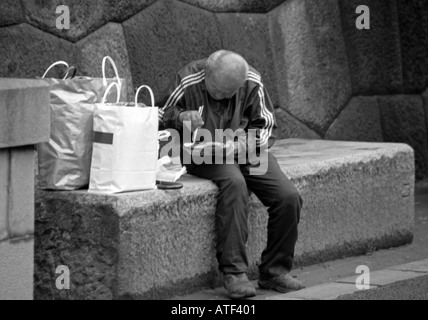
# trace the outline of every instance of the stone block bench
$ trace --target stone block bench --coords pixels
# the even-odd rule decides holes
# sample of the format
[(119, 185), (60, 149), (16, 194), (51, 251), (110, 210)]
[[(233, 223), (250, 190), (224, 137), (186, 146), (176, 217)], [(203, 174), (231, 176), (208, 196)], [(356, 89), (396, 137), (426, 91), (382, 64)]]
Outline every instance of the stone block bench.
[[(84, 191), (70, 192), (56, 192), (36, 191), (35, 258), (35, 299), (162, 299), (200, 289), (218, 283), (217, 263), (215, 259), (215, 213), (217, 188), (212, 182), (185, 175), (181, 180), (185, 184), (182, 190), (164, 191), (158, 190), (115, 195), (93, 195)], [(299, 190), (304, 202), (296, 251), (296, 265), (305, 265), (410, 243), (413, 237), (414, 223), (414, 153), (408, 145), (400, 144), (340, 142), (290, 139), (278, 141), (272, 151), (277, 157), (282, 168)], [(248, 247), (252, 276), (257, 276), (257, 264), (266, 242), (267, 213), (257, 198), (252, 194), (249, 222), (250, 230)], [(70, 268), (71, 289), (62, 291), (55, 288), (55, 269), (62, 264)]]

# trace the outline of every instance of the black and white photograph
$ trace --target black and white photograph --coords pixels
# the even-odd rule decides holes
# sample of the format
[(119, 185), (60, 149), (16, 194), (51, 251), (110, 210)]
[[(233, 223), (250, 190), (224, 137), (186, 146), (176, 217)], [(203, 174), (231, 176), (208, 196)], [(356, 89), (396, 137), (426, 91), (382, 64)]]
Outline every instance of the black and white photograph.
[(247, 319), (265, 318), (269, 313), (286, 315), (291, 301), (428, 300), (428, 0), (0, 0), (0, 300), (136, 300), (155, 313), (148, 317), (214, 319), (225, 316)]

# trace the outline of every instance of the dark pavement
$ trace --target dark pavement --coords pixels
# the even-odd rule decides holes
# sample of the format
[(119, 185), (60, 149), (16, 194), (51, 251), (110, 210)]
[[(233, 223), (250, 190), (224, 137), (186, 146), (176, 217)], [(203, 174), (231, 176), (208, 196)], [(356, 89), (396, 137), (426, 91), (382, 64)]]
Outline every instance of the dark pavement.
[(341, 296), (336, 300), (428, 300), (428, 275), (408, 280), (398, 282), (393, 284), (378, 288), (364, 291), (357, 292), (353, 294)]

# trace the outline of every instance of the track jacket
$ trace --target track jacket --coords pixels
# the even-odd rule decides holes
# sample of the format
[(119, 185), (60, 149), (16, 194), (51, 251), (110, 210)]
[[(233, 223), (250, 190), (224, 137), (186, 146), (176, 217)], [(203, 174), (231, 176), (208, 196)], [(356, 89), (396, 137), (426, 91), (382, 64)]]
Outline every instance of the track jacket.
[(173, 128), (181, 132), (183, 126), (179, 121), (179, 114), (184, 111), (194, 110), (198, 111), (199, 107), (203, 106), (202, 118), (205, 124), (203, 128), (209, 130), (214, 140), (216, 129), (231, 129), (235, 131), (242, 128), (247, 134), (249, 129), (259, 129), (257, 135), (257, 147), (266, 146), (269, 148), (274, 144), (276, 137), (275, 133), (277, 128), (274, 114), (274, 108), (267, 92), (262, 82), (261, 77), (258, 71), (251, 67), (248, 76), (247, 81), (231, 99), (215, 100), (210, 96), (205, 86), (205, 60), (199, 60), (191, 63), (180, 70), (177, 74), (173, 85), (168, 92), (168, 99), (162, 109), (165, 113), (163, 119), (163, 124), (164, 128)]

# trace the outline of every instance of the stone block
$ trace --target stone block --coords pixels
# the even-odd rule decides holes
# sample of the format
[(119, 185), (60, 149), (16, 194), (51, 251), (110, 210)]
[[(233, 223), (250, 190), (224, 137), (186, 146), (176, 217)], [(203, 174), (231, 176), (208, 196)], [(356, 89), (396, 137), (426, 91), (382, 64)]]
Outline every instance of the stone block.
[(34, 149), (31, 145), (30, 147), (14, 148), (10, 150), (10, 183), (8, 187), (9, 191), (8, 207), (9, 207), (8, 219), (9, 223), (9, 231), (11, 237), (21, 237), (29, 235), (33, 235), (34, 231)]
[(315, 132), (302, 123), (287, 112), (282, 109), (276, 109), (275, 115), (278, 129), (277, 128), (278, 135), (277, 139), (288, 139), (292, 138), (309, 139), (321, 139), (321, 137)]
[[(215, 214), (217, 189), (212, 182), (185, 175), (181, 180), (185, 186), (182, 190), (166, 191), (157, 190), (106, 196), (90, 194), (82, 190), (74, 192), (56, 192), (38, 191), (36, 199), (36, 254), (35, 291), (37, 299), (81, 299), (94, 298), (161, 299), (191, 292), (210, 285), (217, 279), (217, 263), (215, 259)], [(365, 143), (291, 139), (277, 142), (273, 150), (282, 169), (298, 188), (304, 203), (299, 230), (300, 237), (296, 247), (296, 265), (304, 265), (364, 253), (370, 250), (406, 244), (412, 240), (414, 229), (414, 164), (413, 151), (409, 146), (400, 144)], [(266, 244), (267, 211), (253, 194), (250, 202), (249, 217), (249, 237), (247, 245), (251, 275), (256, 275), (260, 256)], [(50, 281), (56, 266), (61, 264), (70, 266), (73, 291), (59, 292)]]
[[(35, 251), (34, 262), (35, 268), (34, 277), (35, 299), (60, 299), (64, 300), (79, 299), (101, 300), (114, 298), (116, 283), (116, 270), (118, 262), (119, 232), (119, 217), (116, 211), (116, 198), (101, 196), (93, 198), (86, 193), (73, 192), (69, 193), (64, 192), (46, 193), (36, 190), (37, 199), (36, 204), (37, 219), (35, 234)], [(55, 271), (58, 265), (66, 265), (70, 271), (70, 290), (58, 291), (55, 286)], [(49, 209), (45, 205), (40, 199), (41, 195), (45, 195)]]
[(396, 142), (405, 143), (411, 146), (415, 150), (416, 172), (416, 176), (418, 180), (428, 175), (428, 153), (427, 130), (424, 118), (423, 102), (421, 96), (398, 95), (396, 96), (382, 96), (378, 97), (381, 115), (384, 139), (385, 142)]
[[(348, 56), (354, 96), (355, 95), (402, 93), (402, 78), (403, 68), (401, 62), (400, 35), (396, 0), (389, 1), (377, 0), (373, 0), (366, 2), (359, 0), (340, 0), (340, 14), (342, 19), (343, 35), (346, 45)], [(370, 10), (370, 30), (359, 30), (356, 26), (356, 19), (360, 15), (356, 13), (356, 8), (360, 5), (367, 5)]]
[[(103, 0), (94, 0), (90, 1), (82, 0), (46, 0), (42, 1), (36, 0), (27, 0), (22, 2), (24, 9), (27, 22), (40, 29), (48, 32), (62, 38), (75, 42), (83, 38), (90, 33), (101, 27), (109, 20), (110, 8), (109, 1)], [(69, 7), (70, 19), (70, 29), (58, 29), (56, 26), (57, 18), (61, 15), (56, 13), (56, 8), (61, 5), (65, 5)]]
[[(127, 80), (128, 90), (128, 96), (126, 101), (134, 101), (134, 97), (135, 93), (133, 85), (131, 72), (126, 44), (121, 24), (113, 23), (109, 23), (84, 39), (78, 42), (76, 46), (77, 50), (78, 69), (81, 74), (93, 77), (102, 77), (102, 61), (105, 56), (111, 56), (115, 62), (119, 72), (119, 76)], [(115, 76), (109, 64), (108, 66), (107, 77), (113, 77)]]
[(153, 4), (156, 0), (108, 0), (109, 6), (109, 21), (119, 22), (123, 22)]
[(351, 93), (351, 83), (345, 46), (342, 33), (339, 8), (337, 1), (291, 0), (284, 3), (269, 13), (272, 38), (274, 45), (274, 53), (280, 98), (282, 107), (313, 130), (323, 135), (339, 113), (349, 100)]
[(21, 23), (24, 19), (23, 11), (22, 8), (21, 1), (11, 0), (4, 0), (0, 2), (0, 27), (8, 25), (11, 25)]
[(123, 23), (134, 86), (145, 84), (151, 85), (157, 101), (162, 99), (166, 94), (167, 89), (174, 79), (175, 73), (191, 61), (208, 57), (211, 53), (221, 48), (221, 41), (214, 15), (207, 11), (176, 1), (168, 1), (160, 0), (140, 13)]
[(422, 95), (423, 100), (424, 104), (424, 108), (426, 124), (426, 129), (428, 133), (428, 87)]
[(278, 75), (275, 72), (275, 63), (273, 55), (268, 19), (267, 15), (253, 14), (245, 14), (224, 13), (215, 15), (217, 19), (223, 46), (224, 49), (233, 51), (242, 55), (247, 61), (251, 65), (261, 73), (263, 83), (266, 88), (273, 103), (276, 107), (280, 107), (278, 95), (277, 79)]
[[(73, 44), (67, 41), (55, 37), (26, 24), (0, 28), (0, 43), (8, 44), (0, 46), (0, 55), (2, 59), (0, 66), (0, 77), (15, 78), (32, 78), (41, 77), (49, 66), (53, 63), (59, 60), (64, 60), (71, 64), (75, 64), (75, 50)], [(56, 74), (54, 70), (49, 76), (59, 76), (60, 73)], [(64, 71), (59, 68), (59, 71)]]
[(43, 80), (13, 79), (0, 78), (0, 148), (12, 147), (30, 145), (49, 141), (50, 135), (50, 111), (49, 107), (50, 95), (50, 85)]
[(383, 137), (380, 116), (380, 112), (378, 102), (376, 97), (365, 97), (359, 96), (351, 99), (351, 100), (329, 129), (325, 137), (326, 139), (333, 140), (356, 141), (379, 142), (383, 141)]
[(420, 93), (425, 90), (428, 84), (428, 2), (419, 0), (397, 0), (398, 4), (398, 15), (400, 27), (403, 77), (403, 85), (405, 93)]
[(207, 0), (180, 0), (188, 3), (213, 12), (239, 12), (262, 13), (266, 13), (280, 4), (286, 0), (219, 0), (215, 1)]
[[(0, 300), (33, 300), (33, 281), (34, 265), (33, 261), (34, 253), (34, 242), (33, 238), (29, 238), (18, 241), (6, 241), (0, 242)], [(50, 281), (55, 282), (55, 279), (50, 279)]]
[(9, 235), (8, 226), (8, 194), (9, 174), (9, 170), (10, 154), (8, 149), (0, 149), (0, 241), (7, 239)]

